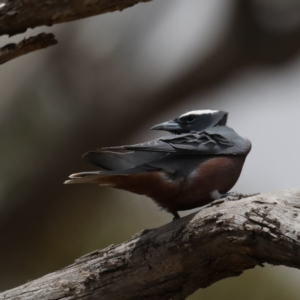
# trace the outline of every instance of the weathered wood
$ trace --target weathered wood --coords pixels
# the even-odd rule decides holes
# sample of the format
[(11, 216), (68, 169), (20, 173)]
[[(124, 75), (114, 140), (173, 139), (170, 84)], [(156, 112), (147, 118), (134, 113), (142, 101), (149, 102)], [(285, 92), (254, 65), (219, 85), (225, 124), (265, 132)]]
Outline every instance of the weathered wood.
[(223, 278), (240, 275), (243, 271), (266, 262), (275, 265), (284, 265), (300, 269), (300, 189), (258, 195), (241, 200), (228, 202), (205, 208), (196, 213), (170, 223), (156, 229), (146, 230), (134, 236), (128, 241), (119, 245), (112, 245), (105, 249), (95, 251), (76, 260), (75, 263), (63, 269), (0, 294), (0, 299), (21, 299), (25, 300), (38, 299), (149, 299), (184, 299), (199, 288), (204, 288)]

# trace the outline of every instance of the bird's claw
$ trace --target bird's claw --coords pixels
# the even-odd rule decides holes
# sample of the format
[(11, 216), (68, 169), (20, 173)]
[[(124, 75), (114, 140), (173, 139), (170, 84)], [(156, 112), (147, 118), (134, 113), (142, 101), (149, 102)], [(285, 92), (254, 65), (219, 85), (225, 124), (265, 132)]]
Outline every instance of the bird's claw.
[(230, 201), (234, 201), (241, 200), (241, 199), (251, 197), (259, 194), (260, 193), (248, 194), (244, 194), (235, 192), (232, 192), (224, 194), (221, 196), (221, 199), (224, 199), (224, 202)]
[(241, 199), (246, 198), (257, 195), (260, 193), (248, 194), (244, 194), (235, 192), (231, 192), (229, 193), (223, 194), (220, 199), (215, 200), (206, 206), (207, 207), (211, 207), (216, 205), (221, 204), (225, 202), (241, 200)]

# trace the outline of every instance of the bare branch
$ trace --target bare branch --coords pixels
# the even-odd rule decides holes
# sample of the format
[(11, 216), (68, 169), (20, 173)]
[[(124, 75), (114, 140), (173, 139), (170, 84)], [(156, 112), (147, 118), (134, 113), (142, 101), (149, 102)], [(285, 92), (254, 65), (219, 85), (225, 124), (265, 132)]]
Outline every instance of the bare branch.
[(9, 3), (0, 9), (0, 35), (6, 34), (13, 35), (24, 32), (29, 28), (33, 28), (45, 25), (50, 26), (54, 24), (72, 21), (88, 17), (118, 10), (121, 11), (140, 2), (147, 2), (152, 0), (67, 0), (63, 1), (59, 0), (15, 0), (7, 2)]
[[(48, 26), (59, 23), (67, 22), (113, 11), (120, 10), (130, 7), (140, 2), (147, 2), (152, 0), (117, 0), (113, 1), (107, 0), (67, 0), (63, 1), (59, 0), (25, 0), (12, 0), (2, 4), (0, 8), (0, 35), (8, 34), (10, 36), (20, 33), (25, 32), (27, 29), (45, 25)], [(57, 43), (53, 35), (47, 34), (43, 34), (30, 38), (17, 44), (10, 44), (5, 46), (0, 49), (0, 65), (10, 60), (33, 51), (44, 48)]]
[(202, 209), (197, 213), (175, 221), (156, 229), (146, 230), (134, 236), (128, 241), (119, 245), (113, 245), (103, 250), (98, 250), (80, 258), (73, 264), (63, 269), (13, 289), (0, 294), (0, 299), (21, 299), (25, 300), (38, 299), (141, 299), (184, 299), (198, 288), (204, 288), (224, 278), (240, 275), (243, 271), (266, 262), (276, 265), (283, 265), (300, 268), (300, 258), (298, 254), (300, 250), (300, 189), (259, 195), (237, 201), (229, 202)]
[(53, 34), (50, 34), (42, 33), (38, 35), (24, 40), (17, 44), (9, 44), (1, 48), (0, 49), (0, 64), (2, 64), (20, 56), (37, 50), (42, 49), (55, 44), (57, 43), (57, 40), (55, 39)]

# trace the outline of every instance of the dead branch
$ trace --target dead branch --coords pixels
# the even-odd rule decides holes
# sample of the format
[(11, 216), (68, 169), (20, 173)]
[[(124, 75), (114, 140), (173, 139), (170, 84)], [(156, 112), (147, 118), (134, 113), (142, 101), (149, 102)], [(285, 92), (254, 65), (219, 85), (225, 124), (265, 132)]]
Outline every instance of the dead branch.
[(38, 35), (24, 40), (17, 44), (9, 44), (1, 48), (0, 49), (0, 64), (2, 64), (20, 56), (40, 49), (43, 49), (49, 46), (56, 44), (57, 42), (53, 34), (50, 34), (42, 33)]
[(155, 299), (184, 299), (199, 288), (204, 288), (224, 278), (240, 275), (243, 271), (266, 262), (275, 265), (284, 265), (300, 269), (300, 259), (298, 254), (300, 250), (300, 189), (258, 195), (237, 201), (223, 203), (205, 208), (196, 213), (156, 229), (146, 230), (134, 236), (128, 241), (119, 245), (112, 245), (105, 249), (95, 251), (78, 259), (70, 266), (0, 294), (0, 299), (21, 299), (25, 300), (38, 299)]
[(7, 34), (11, 36), (20, 33), (24, 32), (29, 28), (33, 28), (44, 25), (49, 26), (60, 23), (67, 22), (84, 18), (118, 10), (121, 11), (140, 2), (147, 2), (151, 0), (82, 0), (67, 0), (63, 1), (59, 0), (26, 0), (14, 0), (9, 2), (0, 9), (0, 35)]
[[(0, 35), (8, 34), (10, 36), (24, 32), (28, 29), (45, 25), (50, 27), (54, 24), (72, 21), (88, 17), (118, 10), (120, 11), (124, 9), (132, 6), (140, 2), (147, 2), (152, 0), (118, 0), (114, 1), (106, 0), (67, 0), (63, 1), (59, 0), (44, 1), (34, 0), (12, 0), (4, 2), (0, 8)], [(52, 34), (44, 34), (31, 38), (17, 44), (8, 44), (0, 49), (0, 65), (19, 56), (56, 44), (57, 42)]]

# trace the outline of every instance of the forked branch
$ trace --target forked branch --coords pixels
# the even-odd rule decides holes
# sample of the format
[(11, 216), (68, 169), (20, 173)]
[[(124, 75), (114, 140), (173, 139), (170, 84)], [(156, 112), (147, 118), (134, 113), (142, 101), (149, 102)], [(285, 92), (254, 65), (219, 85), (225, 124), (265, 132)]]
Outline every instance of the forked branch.
[[(96, 15), (123, 9), (130, 7), (140, 2), (146, 2), (151, 0), (118, 0), (114, 1), (108, 0), (67, 0), (63, 1), (59, 0), (9, 0), (6, 4), (2, 3), (0, 10), (0, 35), (7, 35), (11, 36), (16, 34), (25, 32), (28, 28), (33, 28), (45, 25), (50, 26), (54, 24), (72, 21)], [(10, 60), (33, 51), (44, 48), (57, 43), (53, 34), (44, 34), (33, 37), (23, 41), (18, 44), (8, 44), (0, 49), (0, 65)]]

